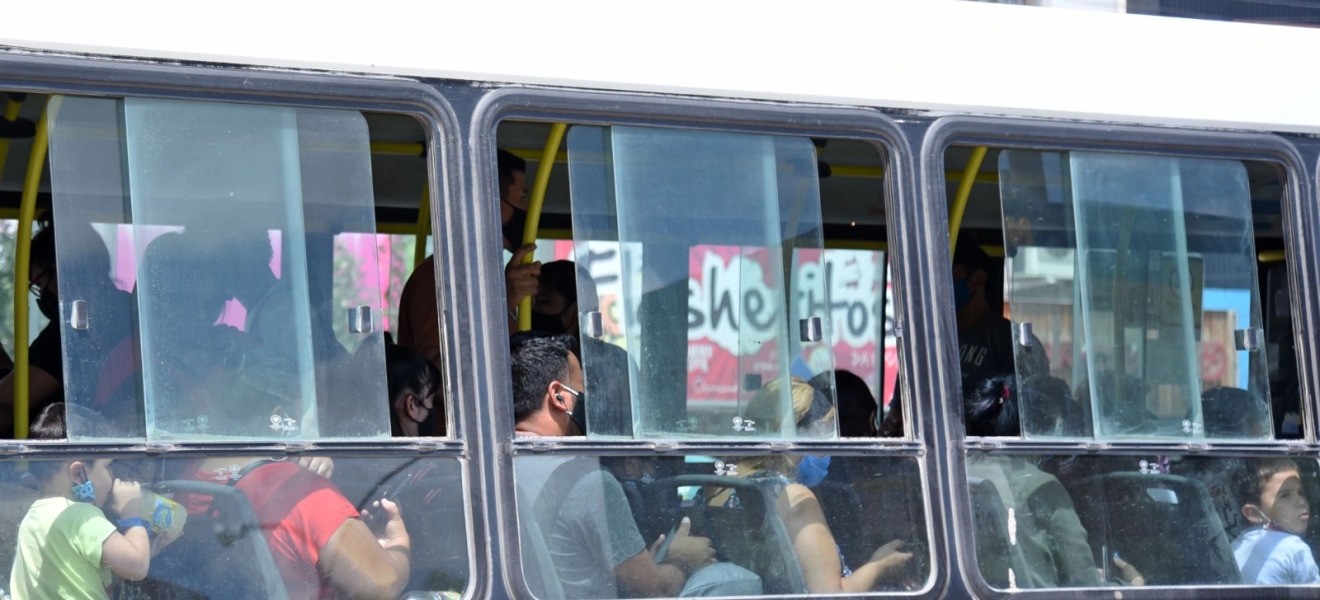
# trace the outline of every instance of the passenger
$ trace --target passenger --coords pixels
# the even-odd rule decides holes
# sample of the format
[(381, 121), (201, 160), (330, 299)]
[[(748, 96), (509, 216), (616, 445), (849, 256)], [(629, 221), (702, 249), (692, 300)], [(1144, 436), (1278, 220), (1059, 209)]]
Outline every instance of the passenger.
[[(999, 277), (1002, 273), (994, 268), (989, 257), (971, 233), (963, 232), (959, 237), (953, 258), (952, 273), (963, 397), (971, 395), (980, 383), (992, 377), (1019, 373), (1029, 379), (1049, 375), (1049, 362), (1038, 340), (1028, 346), (1015, 343), (1012, 323), (992, 308), (987, 292), (992, 276)], [(900, 386), (896, 386), (881, 432), (885, 436), (901, 436), (903, 419)]]
[[(499, 196), (504, 249), (513, 252), (513, 256), (505, 268), (506, 302), (510, 332), (517, 331), (516, 311), (523, 298), (535, 295), (541, 266), (536, 262), (524, 265), (521, 260), (536, 249), (534, 244), (519, 245), (522, 240), (528, 205), (525, 179), (526, 161), (508, 152), (500, 149), (497, 154), (499, 181)], [(418, 351), (440, 369), (440, 343), (434, 257), (428, 257), (415, 268), (403, 289), (400, 300), (398, 343)]]
[[(654, 556), (666, 537), (662, 535), (648, 548), (639, 532), (624, 491), (617, 479), (593, 459), (547, 456), (537, 456), (516, 460), (519, 493), (534, 505), (519, 507), (523, 519), (533, 519), (545, 536), (550, 558), (567, 598), (673, 597), (692, 594), (689, 587), (703, 581), (698, 569), (716, 563), (709, 539), (690, 536), (690, 521), (684, 518), (670, 541), (664, 558), (658, 562)], [(579, 433), (570, 416), (583, 392), (582, 372), (568, 336), (533, 333), (516, 334), (511, 341), (515, 426), (518, 437), (563, 437)], [(725, 587), (719, 595), (753, 595), (760, 592), (759, 579), (733, 565), (722, 565), (742, 576), (741, 582), (756, 581), (756, 587)]]
[[(1101, 585), (1101, 571), (1097, 570), (1088, 541), (1087, 533), (1079, 519), (1069, 494), (1057, 478), (1020, 457), (975, 453), (970, 453), (967, 465), (968, 475), (992, 482), (1005, 508), (1016, 512), (1016, 544), (1012, 545), (1015, 556), (1003, 558), (1023, 567), (1016, 571), (1016, 586), (1023, 588), (1091, 587)], [(1010, 375), (988, 378), (965, 399), (967, 436), (1017, 436), (1019, 431), (1019, 404), (1048, 403), (1032, 388), (1017, 389), (1016, 377)], [(1120, 582), (1129, 585), (1144, 585), (1145, 579), (1133, 566), (1115, 555), (1111, 559), (1120, 572)], [(986, 573), (987, 580), (1004, 579), (997, 573)]]
[[(440, 398), (441, 375), (436, 367), (414, 350), (393, 343), (387, 339), (385, 348), (388, 394), (390, 401), (391, 434), (396, 437), (416, 437), (422, 435), (434, 435), (445, 430), (444, 406)], [(439, 423), (437, 428), (430, 423)]]
[[(279, 461), (261, 457), (220, 457), (203, 459), (187, 465), (177, 478), (231, 486), (246, 494), (291, 600), (326, 598), (396, 598), (409, 581), (411, 540), (397, 504), (384, 498), (373, 509), (385, 524), (375, 533), (354, 506), (328, 478), (334, 465), (328, 460)], [(281, 416), (280, 401), (238, 381), (234, 401), (217, 408), (230, 423), (228, 430), (235, 435), (258, 436), (272, 419)], [(179, 494), (175, 498), (192, 516), (209, 513), (212, 502), (203, 495)]]
[[(839, 436), (846, 438), (855, 438), (876, 437), (878, 433), (877, 425), (878, 405), (864, 380), (850, 371), (840, 369), (833, 372), (838, 408), (838, 418)], [(829, 374), (823, 373), (813, 378), (810, 383), (815, 388), (823, 392), (828, 384)]]
[[(16, 554), (10, 576), (11, 595), (14, 600), (58, 600), (70, 598), (108, 598), (112, 574), (131, 581), (140, 581), (147, 576), (153, 552), (141, 506), (141, 489), (139, 484), (116, 479), (111, 470), (112, 459), (69, 459), (60, 461), (33, 461), (28, 468), (40, 483), (41, 498), (34, 502), (19, 526)], [(68, 436), (64, 403), (53, 403), (44, 408), (31, 428), (31, 439), (63, 440)], [(110, 522), (102, 511), (103, 506), (119, 516), (118, 524)], [(95, 418), (88, 418), (88, 428), (95, 428)]]
[[(38, 309), (49, 321), (29, 347), (29, 415), (34, 419), (46, 404), (63, 401), (66, 395), (74, 402), (85, 402), (94, 395), (97, 373), (112, 348), (129, 335), (132, 305), (129, 295), (117, 289), (110, 277), (110, 257), (102, 238), (86, 223), (67, 223), (60, 252), (68, 254), (57, 263), (55, 228), (46, 220), (33, 237), (29, 262), (29, 281)], [(71, 342), (70, 352), (80, 358), (69, 364), (70, 372), (65, 372), (63, 357), (65, 346), (61, 337), (60, 279), (64, 279), (65, 294), (85, 301), (91, 326)], [(0, 380), (0, 435), (12, 438), (13, 373)], [(57, 265), (63, 274), (57, 277)]]
[(1285, 458), (1264, 458), (1249, 460), (1246, 469), (1237, 476), (1237, 494), (1243, 502), (1241, 512), (1254, 526), (1241, 534), (1231, 545), (1245, 584), (1275, 585), (1280, 584), (1320, 584), (1320, 573), (1309, 545), (1300, 537), (1306, 533), (1309, 521), (1309, 503), (1303, 490), (1298, 467), (1293, 460)]
[(592, 435), (632, 436), (631, 390), (628, 352), (621, 347), (593, 337), (582, 338), (578, 315), (599, 310), (599, 302), (594, 281), (586, 270), (565, 259), (543, 264), (538, 281), (538, 290), (533, 303), (532, 330), (567, 334), (574, 339), (573, 353), (583, 361), (585, 385), (593, 390), (593, 402), (574, 412), (574, 418), (585, 435), (589, 421), (593, 426)]
[[(755, 482), (774, 499), (780, 517), (784, 522), (810, 593), (863, 593), (871, 591), (880, 582), (897, 578), (912, 558), (913, 553), (900, 551), (905, 542), (893, 540), (877, 548), (866, 563), (850, 573), (845, 569), (838, 547), (815, 495), (807, 486), (792, 480), (799, 475), (800, 457), (762, 456), (735, 460), (737, 477)], [(833, 413), (811, 417), (818, 394), (807, 382), (794, 378), (791, 383), (791, 397), (794, 414), (804, 435), (810, 435), (818, 423), (832, 421)], [(765, 425), (769, 431), (778, 431), (781, 422), (779, 409), (780, 380), (774, 380), (762, 388), (747, 405), (745, 416)], [(707, 503), (713, 506), (737, 507), (742, 504), (734, 488), (728, 488), (709, 495)]]
[(1265, 403), (1258, 397), (1243, 389), (1230, 387), (1218, 387), (1204, 392), (1201, 399), (1201, 409), (1205, 431), (1209, 437), (1224, 437), (1254, 439), (1268, 437), (1271, 425)]

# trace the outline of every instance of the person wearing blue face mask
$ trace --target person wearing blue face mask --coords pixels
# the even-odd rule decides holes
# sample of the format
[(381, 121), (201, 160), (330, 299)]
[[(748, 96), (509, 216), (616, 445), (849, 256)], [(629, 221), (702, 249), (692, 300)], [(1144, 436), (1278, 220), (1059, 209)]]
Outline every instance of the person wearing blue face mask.
[[(993, 307), (990, 293), (992, 277), (1001, 277), (1003, 271), (993, 263), (976, 238), (968, 232), (961, 232), (954, 252), (951, 271), (963, 396), (972, 393), (978, 384), (992, 377), (1019, 374), (1028, 378), (1043, 377), (1049, 374), (1048, 359), (1038, 339), (1029, 345), (1015, 344), (1012, 323)], [(882, 437), (903, 436), (903, 419), (900, 386), (895, 386), (894, 394), (880, 431)]]
[[(725, 459), (726, 464), (734, 464), (734, 476), (754, 482), (763, 493), (773, 499), (790, 538), (810, 593), (865, 593), (890, 582), (892, 588), (904, 572), (914, 554), (902, 551), (903, 541), (893, 540), (875, 549), (868, 560), (851, 571), (847, 569), (818, 500), (810, 485), (818, 484), (828, 471), (829, 457), (771, 455)], [(801, 437), (833, 437), (835, 429), (835, 411), (828, 398), (801, 379), (791, 378), (790, 393), (797, 434)], [(743, 416), (765, 425), (767, 431), (778, 431), (782, 422), (780, 398), (781, 380), (775, 380), (764, 386), (748, 403)], [(702, 498), (708, 505), (735, 508), (743, 505), (735, 488), (711, 487), (702, 490)]]

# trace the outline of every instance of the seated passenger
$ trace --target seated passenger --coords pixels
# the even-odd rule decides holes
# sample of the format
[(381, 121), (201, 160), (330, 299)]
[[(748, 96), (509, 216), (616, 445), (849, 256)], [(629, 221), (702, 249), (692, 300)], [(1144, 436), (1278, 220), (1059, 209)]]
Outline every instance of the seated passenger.
[[(436, 367), (414, 350), (395, 344), (387, 338), (385, 349), (386, 356), (387, 386), (390, 405), (391, 432), (394, 437), (416, 437), (422, 435), (433, 435), (446, 431), (444, 409), (439, 392), (441, 381), (441, 375)], [(435, 422), (439, 423), (438, 428), (423, 431), (423, 427)]]
[(1299, 470), (1295, 462), (1286, 458), (1249, 459), (1245, 470), (1237, 476), (1237, 491), (1242, 503), (1242, 513), (1254, 526), (1241, 534), (1231, 545), (1245, 584), (1320, 584), (1320, 573), (1309, 545), (1300, 537), (1306, 533), (1309, 521), (1309, 503), (1302, 488)]
[[(850, 573), (846, 572), (836, 542), (814, 493), (802, 483), (795, 483), (803, 457), (762, 456), (736, 460), (736, 476), (753, 481), (774, 498), (777, 510), (786, 527), (810, 593), (863, 593), (873, 590), (877, 583), (898, 576), (911, 559), (913, 553), (900, 551), (902, 540), (894, 540), (882, 545), (873, 552), (869, 561)], [(780, 421), (778, 406), (780, 386), (779, 380), (774, 380), (762, 388), (747, 405), (745, 416), (765, 425), (769, 431), (779, 431)], [(818, 394), (804, 381), (794, 378), (791, 384), (791, 396), (795, 417), (807, 435), (818, 422), (832, 421), (833, 414), (809, 417)], [(706, 503), (716, 506), (738, 506), (741, 502), (733, 488), (710, 492)]]
[(1208, 436), (1254, 439), (1268, 437), (1271, 425), (1268, 417), (1265, 403), (1247, 390), (1230, 387), (1217, 387), (1203, 392), (1201, 408), (1204, 427)]
[[(1022, 458), (970, 452), (967, 465), (968, 475), (992, 482), (1005, 508), (1016, 512), (1016, 543), (1011, 545), (1015, 556), (1005, 558), (1015, 567), (1016, 585), (1022, 588), (1093, 587), (1101, 585), (1101, 574), (1094, 562), (1086, 531), (1079, 520), (1071, 498), (1058, 479)], [(1016, 378), (1010, 375), (990, 378), (977, 387), (965, 400), (967, 436), (1017, 436), (1019, 431), (1019, 406), (1048, 402), (1032, 388), (1017, 389)], [(1115, 555), (1111, 560), (1120, 571), (1122, 584), (1144, 585), (1144, 577), (1128, 563)], [(1003, 580), (1005, 576), (998, 573), (986, 573), (987, 581)]]
[[(82, 598), (107, 598), (112, 573), (127, 580), (140, 581), (148, 575), (152, 551), (142, 510), (140, 484), (117, 480), (111, 472), (112, 459), (67, 459), (58, 461), (33, 461), (28, 468), (39, 481), (41, 497), (33, 503), (19, 526), (16, 554), (10, 577), (10, 594), (14, 600)], [(32, 426), (31, 439), (63, 440), (68, 436), (64, 403), (53, 403), (44, 408)], [(102, 511), (103, 506), (120, 516), (117, 524), (110, 522)], [(87, 427), (96, 428), (95, 418), (89, 418)]]
[[(522, 264), (523, 257), (535, 250), (535, 244), (519, 245), (523, 239), (528, 203), (525, 179), (526, 161), (504, 150), (498, 150), (497, 155), (499, 197), (504, 249), (514, 253), (505, 268), (506, 304), (510, 332), (517, 331), (516, 312), (523, 298), (537, 293), (537, 279), (541, 267), (539, 263)], [(434, 257), (430, 256), (417, 265), (405, 285), (400, 298), (398, 344), (417, 350), (440, 369), (439, 313), (437, 305)]]
[[(67, 400), (86, 406), (95, 392), (97, 373), (112, 347), (129, 336), (132, 305), (130, 296), (117, 288), (111, 277), (110, 255), (104, 241), (89, 224), (73, 222), (61, 225), (61, 257), (56, 257), (56, 233), (52, 224), (46, 220), (32, 239), (29, 280), (38, 309), (49, 321), (29, 347), (29, 416), (35, 418), (46, 404)], [(65, 322), (61, 315), (60, 292), (61, 288), (70, 299), (84, 300), (90, 327), (67, 344), (60, 334)], [(13, 378), (11, 373), (0, 379), (0, 435), (9, 437), (12, 430)], [(62, 356), (67, 347), (68, 352), (79, 358), (70, 362), (67, 374)]]
[[(245, 493), (269, 546), (290, 599), (341, 598), (395, 598), (409, 581), (411, 540), (397, 506), (392, 500), (381, 499), (379, 508), (384, 526), (374, 533), (351, 503), (327, 477), (334, 465), (328, 461), (280, 461), (256, 456), (242, 457), (222, 456), (193, 461), (177, 478), (231, 486)], [(285, 408), (302, 406), (302, 401), (279, 386), (270, 387), (269, 373), (250, 370), (240, 365), (220, 365), (204, 384), (183, 390), (185, 394), (204, 396), (213, 429), (241, 438), (271, 438), (272, 423), (296, 421), (287, 414), (302, 414)], [(191, 516), (208, 513), (212, 501), (196, 494), (181, 494), (175, 497)]]
[[(839, 435), (844, 438), (875, 437), (878, 432), (876, 423), (878, 410), (877, 402), (863, 379), (850, 371), (840, 369), (833, 372), (838, 408), (838, 421)], [(811, 385), (822, 392), (828, 381), (829, 374), (822, 373), (811, 380)]]
[[(533, 456), (516, 460), (516, 482), (522, 494), (534, 506), (519, 506), (521, 519), (533, 519), (546, 538), (546, 545), (566, 598), (674, 597), (687, 594), (687, 586), (701, 581), (693, 572), (716, 561), (709, 539), (689, 536), (690, 522), (685, 518), (675, 532), (662, 561), (653, 557), (666, 537), (662, 535), (648, 548), (639, 532), (624, 491), (617, 479), (593, 459), (556, 456)], [(518, 437), (559, 437), (577, 434), (577, 428), (570, 416), (583, 392), (582, 370), (571, 350), (571, 337), (522, 332), (511, 339), (512, 370), (516, 429)], [(758, 588), (729, 588), (723, 595), (759, 594)]]

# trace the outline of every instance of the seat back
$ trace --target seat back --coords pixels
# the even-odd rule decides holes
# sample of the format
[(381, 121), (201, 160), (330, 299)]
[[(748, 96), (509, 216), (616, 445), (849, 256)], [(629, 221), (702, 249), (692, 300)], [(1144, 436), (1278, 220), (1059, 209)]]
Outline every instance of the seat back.
[[(807, 590), (804, 576), (786, 527), (775, 506), (775, 498), (770, 498), (756, 482), (736, 478), (707, 475), (682, 475), (654, 481), (642, 490), (647, 513), (644, 521), (676, 525), (684, 515), (693, 518), (691, 534), (710, 538), (720, 560), (740, 565), (758, 575), (762, 580), (764, 594), (805, 594)], [(742, 502), (740, 507), (698, 506), (687, 511), (671, 502), (680, 487), (734, 488)]]
[(39, 497), (39, 493), (26, 487), (8, 484), (0, 484), (0, 544), (0, 590), (9, 590), (10, 567), (14, 561), (17, 548), (16, 543), (20, 524), (33, 502)]
[(999, 491), (990, 479), (969, 475), (968, 481), (974, 528), (974, 543), (977, 560), (982, 576), (988, 584), (997, 589), (1006, 589), (1010, 587), (1010, 568), (1016, 573), (1024, 573), (1025, 566), (1014, 560), (1016, 556), (1008, 531), (1009, 516)]
[[(152, 487), (160, 494), (183, 493), (213, 498), (211, 514), (189, 516), (182, 536), (152, 560), (147, 580), (141, 586), (148, 590), (173, 589), (172, 597), (206, 598), (244, 598), (274, 600), (288, 600), (286, 590), (262, 530), (249, 501), (243, 492), (234, 487), (203, 482), (178, 480), (162, 482)], [(154, 597), (159, 593), (147, 593)]]
[(1079, 479), (1068, 485), (1070, 495), (1080, 501), (1076, 503), (1078, 516), (1088, 533), (1097, 562), (1116, 553), (1143, 573), (1149, 585), (1240, 584), (1241, 578), (1223, 525), (1205, 489), (1199, 481), (1175, 475), (1120, 472)]
[(534, 596), (541, 600), (564, 600), (564, 594), (545, 535), (534, 515), (533, 498), (521, 485), (517, 485), (517, 498), (521, 556), (524, 577)]

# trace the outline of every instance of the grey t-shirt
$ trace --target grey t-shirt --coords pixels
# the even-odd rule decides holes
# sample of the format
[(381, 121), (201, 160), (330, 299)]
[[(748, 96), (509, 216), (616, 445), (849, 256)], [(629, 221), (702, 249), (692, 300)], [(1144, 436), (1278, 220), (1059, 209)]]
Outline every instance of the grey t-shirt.
[[(552, 511), (558, 504), (558, 513), (552, 516), (543, 514), (537, 521), (567, 599), (610, 599), (619, 598), (614, 568), (645, 550), (646, 545), (638, 530), (622, 487), (614, 476), (600, 467), (598, 459), (545, 456), (532, 456), (515, 460), (517, 485), (534, 504)], [(559, 477), (578, 477), (564, 498), (542, 498), (543, 493), (556, 494), (555, 486), (546, 486), (552, 475)], [(520, 515), (526, 519), (536, 514), (536, 507), (520, 507)], [(586, 461), (565, 469), (559, 467), (574, 461)]]

